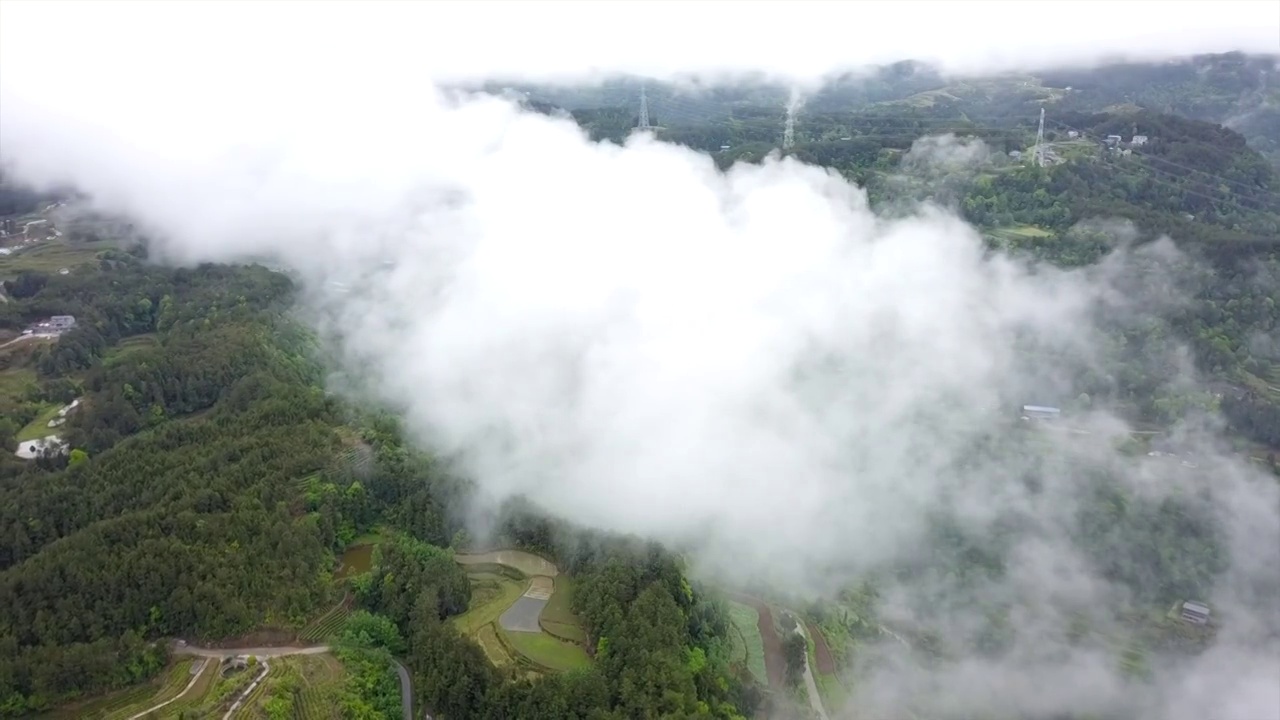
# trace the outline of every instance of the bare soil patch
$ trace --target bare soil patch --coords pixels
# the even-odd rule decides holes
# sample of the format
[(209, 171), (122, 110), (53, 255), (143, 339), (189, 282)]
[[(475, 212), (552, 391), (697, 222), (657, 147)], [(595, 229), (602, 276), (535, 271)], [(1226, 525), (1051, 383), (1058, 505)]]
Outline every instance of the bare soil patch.
[(809, 634), (813, 639), (814, 643), (816, 671), (821, 674), (834, 674), (836, 670), (834, 660), (827, 643), (819, 627), (810, 622), (805, 623)]

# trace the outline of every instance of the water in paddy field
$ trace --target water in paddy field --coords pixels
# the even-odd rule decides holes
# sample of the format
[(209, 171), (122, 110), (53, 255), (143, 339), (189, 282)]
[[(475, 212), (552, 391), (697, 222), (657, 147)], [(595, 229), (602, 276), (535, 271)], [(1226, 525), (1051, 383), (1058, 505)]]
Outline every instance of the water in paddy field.
[(340, 564), (335, 574), (336, 578), (341, 579), (369, 571), (372, 564), (373, 544), (361, 544), (348, 547), (340, 557)]

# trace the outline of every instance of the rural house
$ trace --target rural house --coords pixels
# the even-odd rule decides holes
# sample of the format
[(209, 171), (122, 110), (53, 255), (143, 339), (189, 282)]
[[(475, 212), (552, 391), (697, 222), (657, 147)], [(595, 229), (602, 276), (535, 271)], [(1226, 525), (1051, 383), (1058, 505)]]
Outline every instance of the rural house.
[(1187, 601), (1182, 604), (1181, 617), (1184, 621), (1198, 625), (1204, 625), (1208, 623), (1210, 613), (1210, 609), (1202, 603), (1194, 601)]
[(1024, 405), (1022, 408), (1022, 420), (1050, 420), (1059, 418), (1061, 414), (1061, 410), (1055, 407), (1031, 405)]

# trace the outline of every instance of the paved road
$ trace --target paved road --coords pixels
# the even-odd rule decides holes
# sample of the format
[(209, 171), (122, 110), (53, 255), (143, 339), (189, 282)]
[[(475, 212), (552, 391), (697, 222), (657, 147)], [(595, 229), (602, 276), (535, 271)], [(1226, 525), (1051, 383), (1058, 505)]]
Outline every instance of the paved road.
[(190, 655), (202, 657), (222, 658), (243, 655), (250, 655), (260, 657), (277, 657), (293, 655), (304, 655), (323, 654), (328, 652), (332, 649), (326, 645), (305, 647), (288, 646), (276, 647), (220, 648), (203, 648), (192, 646), (173, 646), (172, 653), (178, 655)]
[(402, 702), (403, 716), (404, 720), (413, 720), (412, 707), (412, 692), (411, 679), (407, 670), (403, 664), (397, 660), (393, 660), (394, 665), (400, 680), (402, 695)]
[[(829, 716), (825, 712), (812, 670), (808, 661), (808, 654), (806, 651), (803, 676), (810, 704), (812, 708), (822, 720), (829, 720)], [(800, 635), (808, 640), (808, 635), (803, 620), (800, 620), (796, 630)], [(801, 617), (798, 613), (791, 612), (792, 616), (799, 620)]]

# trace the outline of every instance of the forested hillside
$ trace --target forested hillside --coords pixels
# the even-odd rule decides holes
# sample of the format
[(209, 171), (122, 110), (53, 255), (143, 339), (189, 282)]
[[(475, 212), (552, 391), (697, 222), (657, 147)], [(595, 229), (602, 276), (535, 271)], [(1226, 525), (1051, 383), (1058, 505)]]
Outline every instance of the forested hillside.
[[(490, 666), (476, 645), (441, 621), (467, 610), (471, 586), (445, 548), (461, 528), (457, 511), (468, 500), (468, 485), (447, 475), (434, 460), (404, 447), (390, 418), (351, 413), (323, 391), (316, 347), (286, 314), (294, 293), (287, 278), (259, 267), (208, 266), (171, 270), (151, 266), (136, 255), (111, 252), (94, 268), (64, 276), (29, 273), (10, 280), (0, 325), (13, 329), (48, 314), (74, 314), (79, 325), (54, 341), (28, 340), (3, 355), (5, 450), (13, 450), (17, 431), (48, 416), (46, 409), (79, 397), (79, 407), (59, 429), (71, 450), (24, 461), (5, 453), (0, 489), (0, 717), (21, 717), (80, 697), (145, 681), (165, 666), (170, 636), (199, 642), (236, 636), (261, 627), (299, 628), (343, 592), (328, 579), (338, 552), (378, 524), (405, 534), (381, 546), (376, 571), (408, 584), (375, 583), (356, 593), (361, 605), (391, 620), (405, 640), (402, 652), (425, 702), (450, 717), (634, 718), (660, 712), (731, 719), (754, 702), (726, 660), (723, 610), (690, 588), (674, 559), (662, 549), (555, 525), (527, 509), (506, 516), (507, 542), (537, 550), (559, 561), (581, 586), (575, 601), (591, 635), (597, 661), (590, 670), (532, 683)], [(387, 677), (389, 660), (357, 636), (341, 654), (354, 677)], [(354, 686), (342, 700), (343, 713), (376, 712), (380, 696)]]
[[(922, 110), (932, 116), (997, 128), (1033, 122), (1042, 106), (1053, 117), (1062, 113), (1096, 113), (1138, 110), (1225, 125), (1237, 131), (1274, 166), (1280, 162), (1280, 123), (1274, 122), (1280, 112), (1280, 82), (1277, 67), (1280, 57), (1228, 53), (1187, 58), (1166, 62), (1106, 64), (1098, 67), (970, 77), (948, 77), (924, 63), (905, 61), (836, 78), (804, 97), (803, 113), (812, 116), (853, 113), (903, 116)], [(601, 115), (626, 117), (626, 128), (636, 125), (640, 88), (646, 88), (652, 124), (687, 132), (695, 127), (720, 128), (766, 109), (777, 119), (782, 116), (792, 90), (784, 85), (744, 82), (736, 85), (707, 87), (630, 79), (606, 82), (595, 88), (513, 85), (533, 99), (569, 110), (577, 117), (603, 128)], [(766, 142), (777, 143), (782, 130), (775, 122)], [(728, 135), (714, 130), (717, 140), (727, 142)], [(739, 132), (737, 140), (759, 138)], [(494, 83), (491, 90), (506, 86)]]

